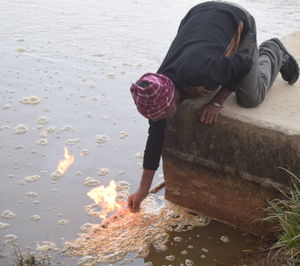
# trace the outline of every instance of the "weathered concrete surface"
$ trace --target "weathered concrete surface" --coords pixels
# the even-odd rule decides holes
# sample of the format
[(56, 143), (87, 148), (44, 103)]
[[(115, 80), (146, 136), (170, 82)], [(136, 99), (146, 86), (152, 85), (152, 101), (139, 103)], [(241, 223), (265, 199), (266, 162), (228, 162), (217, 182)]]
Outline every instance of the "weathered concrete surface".
[[(234, 94), (227, 100), (222, 115), (215, 125), (204, 125), (198, 122), (198, 109), (210, 99), (196, 99), (184, 101), (179, 108), (175, 118), (170, 121), (166, 134), (165, 146), (163, 155), (164, 173), (166, 184), (166, 199), (200, 213), (219, 219), (253, 233), (263, 235), (269, 225), (252, 222), (263, 215), (262, 209), (267, 206), (266, 200), (280, 196), (279, 192), (274, 189), (274, 185), (285, 187), (290, 186), (290, 176), (278, 167), (285, 168), (300, 176), (300, 85), (299, 81), (291, 87), (283, 81), (280, 74), (275, 83), (268, 93), (264, 102), (258, 107), (249, 109), (238, 106)], [(300, 31), (283, 38), (283, 42), (300, 63)]]

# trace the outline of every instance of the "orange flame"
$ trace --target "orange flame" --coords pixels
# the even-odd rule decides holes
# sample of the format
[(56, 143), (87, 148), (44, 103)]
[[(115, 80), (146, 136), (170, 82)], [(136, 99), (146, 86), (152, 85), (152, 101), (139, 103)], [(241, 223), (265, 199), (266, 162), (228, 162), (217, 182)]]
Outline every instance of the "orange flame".
[(116, 198), (117, 194), (116, 189), (116, 184), (113, 179), (112, 181), (111, 179), (109, 186), (105, 188), (104, 186), (100, 186), (93, 189), (89, 192), (87, 194), (90, 198), (94, 200), (96, 204), (102, 208), (102, 210), (100, 214), (99, 213), (99, 218), (106, 219), (108, 214), (113, 211), (115, 211), (121, 208), (120, 204), (117, 203)]
[(64, 157), (66, 158), (60, 161), (57, 167), (57, 171), (62, 175), (65, 173), (72, 164), (74, 161), (74, 156), (69, 153), (67, 148), (65, 146), (64, 149)]

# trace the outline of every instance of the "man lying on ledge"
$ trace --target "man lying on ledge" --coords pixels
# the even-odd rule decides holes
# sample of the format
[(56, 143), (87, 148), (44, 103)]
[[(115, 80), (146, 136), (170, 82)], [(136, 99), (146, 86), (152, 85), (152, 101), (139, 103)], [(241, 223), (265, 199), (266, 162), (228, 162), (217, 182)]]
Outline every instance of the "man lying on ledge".
[(258, 48), (256, 38), (256, 27), (254, 18), (244, 9), (233, 4), (212, 1), (199, 4), (192, 8), (181, 21), (177, 34), (164, 60), (156, 73), (146, 73), (130, 88), (132, 96), (139, 112), (145, 117), (149, 119), (149, 133), (144, 155), (143, 172), (139, 189), (128, 198), (128, 208), (133, 212), (139, 212), (141, 203), (148, 194), (155, 172), (158, 168), (163, 146), (166, 119), (172, 117), (176, 110), (176, 104), (187, 98), (204, 96), (210, 94), (215, 94), (211, 101), (204, 105), (199, 112), (199, 121), (206, 124), (214, 123), (218, 117), (224, 102), (231, 92), (235, 92), (238, 104), (244, 107), (253, 107), (262, 103), (267, 93), (280, 71), (283, 79), (291, 85), (297, 81), (299, 74), (299, 70), (297, 62), (280, 41), (277, 37), (264, 42)]

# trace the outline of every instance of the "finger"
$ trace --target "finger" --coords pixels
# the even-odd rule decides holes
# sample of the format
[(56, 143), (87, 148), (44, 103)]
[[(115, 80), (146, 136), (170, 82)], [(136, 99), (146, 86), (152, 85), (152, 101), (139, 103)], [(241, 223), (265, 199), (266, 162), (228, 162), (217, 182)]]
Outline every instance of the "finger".
[(140, 202), (136, 200), (135, 200), (133, 204), (133, 211), (135, 212), (139, 212), (140, 210)]
[(200, 122), (203, 122), (201, 123), (205, 122), (206, 117), (207, 113), (205, 110), (201, 112), (200, 117)]
[(130, 211), (133, 211), (133, 202), (131, 198), (129, 198), (127, 204), (128, 207)]
[(215, 115), (212, 111), (209, 115), (208, 122), (210, 124), (212, 124), (214, 121)]

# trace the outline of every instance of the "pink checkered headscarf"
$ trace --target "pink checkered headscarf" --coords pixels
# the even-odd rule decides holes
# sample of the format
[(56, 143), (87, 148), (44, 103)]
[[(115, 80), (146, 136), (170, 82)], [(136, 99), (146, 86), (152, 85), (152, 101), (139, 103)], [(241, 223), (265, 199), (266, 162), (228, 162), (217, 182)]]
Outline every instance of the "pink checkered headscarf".
[[(136, 83), (131, 86), (130, 90), (133, 98), (138, 110), (143, 116), (152, 120), (158, 119), (166, 113), (171, 105), (174, 98), (175, 91), (175, 87), (171, 79), (163, 74), (153, 73), (147, 73), (142, 76)], [(143, 81), (147, 82), (150, 84), (142, 87), (138, 85)]]

